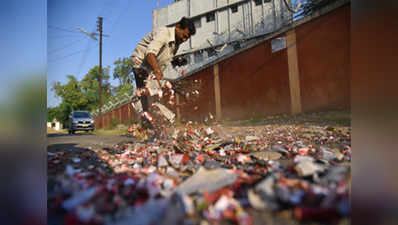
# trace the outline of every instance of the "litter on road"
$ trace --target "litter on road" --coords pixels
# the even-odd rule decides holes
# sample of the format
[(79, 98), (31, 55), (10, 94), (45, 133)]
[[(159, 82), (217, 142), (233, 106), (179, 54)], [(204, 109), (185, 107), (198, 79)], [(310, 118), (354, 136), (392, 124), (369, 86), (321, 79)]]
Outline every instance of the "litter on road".
[(70, 151), (48, 152), (48, 168), (55, 174), (49, 178), (48, 201), (49, 222), (62, 220), (64, 224), (236, 224), (261, 224), (262, 218), (258, 212), (269, 213), (276, 220), (283, 214), (285, 219), (302, 223), (307, 220), (322, 221), (349, 220), (350, 167), (351, 153), (349, 127), (342, 127), (333, 131), (333, 139), (324, 139), (330, 132), (325, 127), (302, 125), (264, 125), (255, 129), (251, 127), (195, 126), (187, 124), (157, 138), (151, 138), (137, 126), (131, 130), (132, 141), (118, 144), (111, 149), (92, 148), (78, 155)]
[[(200, 125), (189, 121), (184, 125), (176, 127), (169, 125), (175, 123), (175, 114), (166, 106), (160, 103), (160, 98), (169, 98), (162, 102), (173, 103), (175, 91), (181, 94), (190, 100), (201, 93), (191, 87), (184, 91), (184, 84), (162, 82), (163, 91), (153, 79), (147, 86), (148, 91), (140, 90), (139, 95), (148, 94), (159, 99), (152, 104), (152, 112), (143, 112), (137, 98), (133, 104), (139, 113), (145, 116), (156, 128), (155, 132), (143, 129), (137, 124), (128, 129), (132, 141), (120, 143), (112, 148), (90, 148), (83, 152), (63, 151), (48, 152), (48, 166), (50, 174), (48, 182), (48, 224), (81, 224), (129, 225), (174, 224), (239, 224), (243, 225), (264, 224), (265, 215), (269, 224), (301, 223), (309, 220), (323, 223), (340, 221), (344, 224), (349, 224), (350, 206), (350, 186), (351, 140), (350, 127), (308, 124), (287, 117), (272, 119), (273, 123), (257, 126), (229, 126), (213, 123), (214, 117), (210, 114), (205, 120), (206, 125)], [(290, 123), (280, 123), (284, 119)]]

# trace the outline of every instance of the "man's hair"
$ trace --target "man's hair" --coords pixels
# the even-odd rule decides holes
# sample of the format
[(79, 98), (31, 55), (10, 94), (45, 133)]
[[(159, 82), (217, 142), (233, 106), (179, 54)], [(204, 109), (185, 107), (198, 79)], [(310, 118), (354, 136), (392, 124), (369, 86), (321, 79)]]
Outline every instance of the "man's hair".
[(176, 24), (179, 24), (182, 29), (189, 28), (189, 31), (191, 36), (195, 34), (196, 33), (196, 29), (194, 25), (194, 24), (191, 19), (184, 17), (182, 17), (180, 21)]

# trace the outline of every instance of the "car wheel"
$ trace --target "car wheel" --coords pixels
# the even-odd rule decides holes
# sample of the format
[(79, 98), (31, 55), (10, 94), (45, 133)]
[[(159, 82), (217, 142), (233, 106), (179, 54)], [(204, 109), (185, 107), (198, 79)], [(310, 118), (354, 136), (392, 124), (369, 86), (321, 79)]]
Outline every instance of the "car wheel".
[(72, 134), (72, 131), (70, 130), (68, 130), (68, 134)]
[(75, 131), (73, 130), (70, 132), (73, 134), (75, 134)]

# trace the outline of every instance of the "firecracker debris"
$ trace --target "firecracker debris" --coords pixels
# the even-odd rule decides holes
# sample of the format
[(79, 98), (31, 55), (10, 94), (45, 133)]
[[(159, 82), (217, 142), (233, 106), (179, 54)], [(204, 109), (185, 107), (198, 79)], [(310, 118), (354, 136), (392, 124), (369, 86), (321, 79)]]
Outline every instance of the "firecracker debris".
[(283, 115), (271, 116), (262, 120), (203, 125), (191, 122), (175, 127), (171, 127), (160, 135), (152, 136), (145, 130), (136, 125), (129, 129), (131, 140), (110, 147), (64, 148), (48, 148), (48, 224), (104, 224), (108, 225), (193, 224), (350, 224), (350, 200), (351, 128), (349, 123), (331, 117), (330, 111), (323, 113), (309, 113), (296, 116)]

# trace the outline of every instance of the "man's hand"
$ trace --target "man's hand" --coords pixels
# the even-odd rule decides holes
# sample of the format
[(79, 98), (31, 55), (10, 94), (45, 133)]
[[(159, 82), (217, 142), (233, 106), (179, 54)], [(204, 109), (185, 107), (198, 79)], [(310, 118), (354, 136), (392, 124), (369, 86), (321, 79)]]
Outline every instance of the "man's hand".
[(158, 82), (159, 86), (160, 87), (161, 87), (160, 80), (164, 79), (163, 78), (163, 75), (161, 71), (160, 70), (156, 70), (155, 69), (154, 74)]
[(159, 68), (158, 63), (156, 57), (153, 53), (149, 53), (146, 57), (146, 60), (149, 65), (153, 68), (153, 72), (155, 76), (158, 81), (159, 86), (161, 87), (160, 83), (161, 82), (159, 81), (163, 79), (163, 75)]

